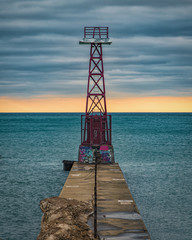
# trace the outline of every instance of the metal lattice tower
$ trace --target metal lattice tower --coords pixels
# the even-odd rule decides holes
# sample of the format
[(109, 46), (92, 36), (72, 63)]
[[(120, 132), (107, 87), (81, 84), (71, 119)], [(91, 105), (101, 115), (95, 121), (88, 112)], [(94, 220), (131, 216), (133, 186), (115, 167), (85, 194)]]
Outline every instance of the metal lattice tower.
[(109, 39), (108, 34), (108, 27), (84, 27), (84, 36), (83, 40), (78, 43), (83, 44), (90, 44), (90, 51), (89, 70), (87, 90), (86, 109), (85, 115), (82, 115), (81, 122), (81, 144), (90, 146), (97, 145), (106, 144), (111, 145), (111, 115), (107, 115), (106, 98), (105, 93), (105, 86), (104, 73), (103, 58), (102, 45), (108, 45), (112, 43)]

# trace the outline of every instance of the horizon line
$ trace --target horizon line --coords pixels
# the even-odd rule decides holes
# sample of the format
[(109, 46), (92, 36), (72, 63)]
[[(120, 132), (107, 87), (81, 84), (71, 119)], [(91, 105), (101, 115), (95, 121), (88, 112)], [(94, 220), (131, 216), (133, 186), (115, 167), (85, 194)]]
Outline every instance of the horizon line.
[[(178, 111), (180, 112), (176, 111), (170, 112), (170, 111), (154, 112), (153, 111), (149, 112), (145, 111), (147, 112), (108, 112), (107, 114), (108, 116), (108, 113), (192, 113), (192, 110), (191, 112), (189, 111)], [(68, 114), (73, 113), (78, 113), (85, 114), (85, 112), (0, 112), (0, 114), (13, 114), (11, 113), (16, 114), (14, 113), (18, 114), (17, 113), (21, 114), (26, 113), (33, 113), (31, 114), (36, 113), (42, 113), (40, 114), (45, 113), (45, 114), (48, 113), (70, 113)]]

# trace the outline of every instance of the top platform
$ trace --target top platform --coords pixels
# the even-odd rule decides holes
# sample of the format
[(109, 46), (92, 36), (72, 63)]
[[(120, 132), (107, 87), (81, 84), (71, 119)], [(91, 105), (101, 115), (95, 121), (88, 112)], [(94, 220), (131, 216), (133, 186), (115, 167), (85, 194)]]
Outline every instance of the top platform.
[(96, 44), (98, 43), (110, 45), (112, 43), (109, 38), (108, 31), (108, 27), (84, 27), (84, 36), (83, 40), (79, 41), (79, 44), (90, 44), (94, 43)]

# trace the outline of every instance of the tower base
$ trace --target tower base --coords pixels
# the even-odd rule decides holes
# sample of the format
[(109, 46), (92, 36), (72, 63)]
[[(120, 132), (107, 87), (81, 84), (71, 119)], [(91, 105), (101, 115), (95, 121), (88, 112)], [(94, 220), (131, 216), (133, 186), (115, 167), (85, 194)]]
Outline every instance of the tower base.
[[(96, 151), (94, 147), (95, 146), (91, 146), (81, 145), (79, 147), (78, 162), (83, 163), (91, 163), (89, 164), (95, 163), (94, 151)], [(100, 163), (110, 164), (115, 162), (114, 159), (114, 153), (113, 146), (111, 145), (102, 145), (98, 147), (101, 155), (101, 161)]]

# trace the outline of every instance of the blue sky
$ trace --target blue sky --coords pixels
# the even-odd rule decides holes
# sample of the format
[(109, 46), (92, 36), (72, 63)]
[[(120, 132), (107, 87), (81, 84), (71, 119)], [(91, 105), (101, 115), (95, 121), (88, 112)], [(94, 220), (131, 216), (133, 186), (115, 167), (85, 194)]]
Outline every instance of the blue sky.
[(87, 81), (89, 53), (89, 46), (80, 46), (79, 42), (83, 37), (83, 26), (108, 26), (113, 45), (104, 47), (104, 63), (107, 92), (111, 98), (137, 96), (135, 97), (156, 96), (191, 96), (192, 88), (192, 0), (163, 0), (159, 1), (153, 0), (99, 0), (95, 1), (89, 0), (0, 0), (0, 96), (28, 98), (47, 95), (55, 95), (67, 97), (80, 96), (85, 96)]

